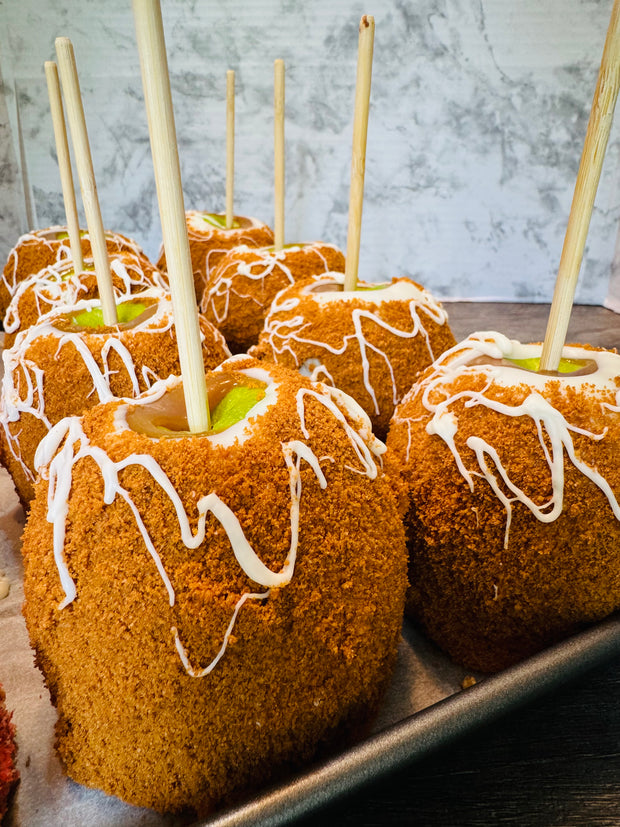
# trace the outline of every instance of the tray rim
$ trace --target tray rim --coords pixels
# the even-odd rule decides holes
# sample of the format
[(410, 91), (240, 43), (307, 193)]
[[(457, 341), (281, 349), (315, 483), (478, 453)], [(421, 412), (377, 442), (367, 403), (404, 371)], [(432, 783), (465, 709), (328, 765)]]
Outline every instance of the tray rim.
[(486, 676), (470, 687), (457, 692), (413, 714), (369, 737), (338, 755), (294, 776), (289, 782), (270, 788), (246, 802), (192, 823), (190, 827), (246, 827), (259, 824), (268, 827), (287, 824), (324, 806), (420, 758), (445, 744), (575, 678), (620, 653), (620, 614), (615, 614), (501, 672)]

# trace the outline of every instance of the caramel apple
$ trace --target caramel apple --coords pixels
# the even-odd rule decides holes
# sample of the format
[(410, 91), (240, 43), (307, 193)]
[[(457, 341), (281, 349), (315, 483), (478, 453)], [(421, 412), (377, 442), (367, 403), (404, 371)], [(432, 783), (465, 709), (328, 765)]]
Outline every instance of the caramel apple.
[(37, 451), (38, 483), (24, 535), (25, 616), (35, 654), (58, 710), (57, 750), (68, 777), (143, 807), (202, 814), (301, 765), (322, 749), (367, 728), (394, 666), (407, 581), (404, 532), (395, 490), (398, 482), (382, 469), (385, 446), (373, 437), (367, 417), (350, 397), (280, 367), (237, 356), (207, 375), (212, 428), (196, 435), (188, 430), (181, 379), (169, 378), (135, 399), (112, 400), (56, 424)]
[(476, 333), (444, 354), (420, 378), (396, 409), (387, 442), (400, 462), (409, 492), (408, 535), (411, 587), (408, 596), (408, 611), (452, 658), (470, 668), (491, 671), (501, 670), (620, 608), (620, 566), (616, 564), (620, 533), (620, 356), (615, 352), (583, 346), (565, 346), (558, 372), (539, 372), (541, 344), (521, 344), (495, 332)]
[[(37, 273), (50, 265), (59, 264), (71, 259), (71, 253), (67, 226), (54, 226), (29, 232), (21, 236), (9, 254), (0, 279), (0, 318), (4, 317), (11, 299), (21, 281)], [(144, 255), (138, 244), (130, 238), (118, 233), (106, 232), (106, 247), (111, 254), (125, 249), (135, 255)], [(81, 246), (83, 255), (88, 257), (91, 253), (90, 238), (87, 231), (81, 231)]]
[(332, 384), (354, 397), (370, 417), (378, 437), (384, 438), (395, 406), (409, 389), (416, 374), (454, 343), (445, 310), (431, 295), (418, 284), (407, 278), (395, 278), (388, 284), (358, 283), (357, 290), (343, 291), (344, 275), (337, 273), (330, 273), (301, 281), (279, 292), (272, 304), (257, 346), (250, 351), (254, 356), (293, 367), (312, 377)]
[[(5, 348), (11, 347), (18, 332), (36, 323), (40, 317), (53, 310), (72, 305), (81, 300), (98, 298), (98, 287), (93, 259), (87, 257), (84, 261), (84, 271), (76, 273), (72, 261), (68, 259), (59, 264), (49, 266), (19, 283), (12, 298), (4, 318)], [(126, 251), (120, 251), (109, 256), (113, 290), (117, 303), (121, 303), (132, 295), (154, 287), (167, 289), (167, 278), (151, 264), (145, 256)]]
[[(234, 216), (232, 228), (226, 228), (226, 217), (223, 215), (191, 210), (186, 212), (186, 220), (196, 299), (199, 304), (213, 268), (219, 260), (228, 250), (239, 245), (266, 246), (273, 243), (273, 232), (268, 226), (257, 219), (243, 216)], [(162, 248), (157, 264), (158, 268), (166, 272), (166, 260), (165, 253)]]
[(344, 254), (333, 245), (322, 242), (304, 244), (290, 244), (277, 251), (273, 247), (253, 248), (244, 245), (234, 248), (224, 255), (213, 269), (200, 306), (203, 313), (223, 334), (233, 353), (244, 352), (257, 342), (272, 301), (278, 292), (299, 280), (331, 271), (344, 271)]

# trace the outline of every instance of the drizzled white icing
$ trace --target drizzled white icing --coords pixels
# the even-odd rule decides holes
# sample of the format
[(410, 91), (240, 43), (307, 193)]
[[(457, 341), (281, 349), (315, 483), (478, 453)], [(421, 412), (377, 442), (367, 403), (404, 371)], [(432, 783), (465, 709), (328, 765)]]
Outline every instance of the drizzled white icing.
[[(82, 299), (87, 289), (83, 281), (84, 276), (94, 276), (93, 270), (75, 274), (72, 259), (64, 259), (61, 263), (44, 268), (39, 272), (19, 282), (16, 287), (4, 318), (4, 328), (6, 332), (13, 333), (20, 329), (21, 323), (19, 311), (20, 302), (25, 294), (33, 293), (39, 317), (58, 308), (73, 305)], [(110, 268), (112, 273), (121, 282), (114, 285), (113, 290), (117, 302), (122, 302), (136, 293), (156, 286), (165, 291), (167, 286), (155, 269), (152, 275), (147, 275), (136, 256), (132, 254), (120, 254), (110, 259)]]
[(269, 597), (270, 591), (259, 593), (244, 593), (235, 606), (234, 612), (224, 635), (223, 641), (217, 654), (213, 659), (206, 667), (199, 669), (193, 667), (191, 663), (186, 649), (181, 641), (177, 628), (173, 626), (171, 630), (174, 636), (175, 644), (180, 659), (187, 673), (192, 677), (200, 678), (205, 676), (212, 671), (223, 656), (227, 648), (239, 611), (246, 601), (252, 599), (265, 599)]
[[(323, 266), (318, 265), (317, 272), (326, 272), (328, 268), (327, 260), (321, 250), (331, 248), (336, 252), (336, 248), (324, 243), (313, 243), (302, 245), (292, 245), (278, 251), (267, 248), (255, 248), (242, 245), (234, 248), (218, 264), (218, 268), (212, 275), (212, 284), (205, 291), (201, 304), (201, 311), (211, 313), (211, 317), (220, 324), (228, 318), (231, 293), (245, 301), (250, 301), (262, 308), (265, 304), (265, 295), (274, 296), (263, 284), (259, 289), (248, 290), (243, 288), (243, 279), (255, 283), (259, 282), (263, 283), (274, 274), (287, 280), (289, 284), (294, 284), (296, 278), (285, 260), (293, 253), (306, 252), (319, 259)], [(246, 255), (250, 260), (243, 260)]]
[[(54, 324), (60, 318), (97, 307), (101, 304), (97, 298), (81, 301), (64, 309), (63, 313), (53, 311), (41, 317), (37, 324), (19, 333), (13, 346), (3, 352), (4, 375), (2, 381), (0, 413), (0, 425), (4, 429), (7, 445), (28, 479), (34, 481), (34, 473), (23, 460), (19, 444), (19, 434), (11, 431), (9, 425), (19, 421), (23, 415), (30, 414), (39, 420), (49, 430), (52, 424), (45, 413), (45, 372), (27, 356), (29, 348), (38, 339), (49, 336), (55, 337), (57, 341), (57, 359), (65, 346), (72, 346), (81, 358), (92, 379), (93, 386), (92, 391), (102, 403), (114, 398), (110, 386), (112, 371), (109, 365), (109, 358), (112, 351), (119, 356), (136, 395), (140, 392), (140, 379), (147, 389), (153, 382), (154, 374), (147, 366), (136, 366), (129, 350), (123, 342), (109, 333), (98, 333), (95, 329), (87, 331), (89, 343), (100, 342), (101, 368), (86, 342), (83, 333), (63, 330)], [(170, 295), (157, 288), (151, 288), (139, 295), (141, 300), (152, 300), (156, 302), (154, 314), (137, 323), (128, 333), (153, 332), (164, 334), (173, 328), (173, 313)]]
[[(391, 382), (392, 402), (395, 406), (400, 400), (394, 369), (387, 353), (368, 340), (364, 332), (364, 321), (372, 322), (393, 337), (406, 340), (421, 336), (425, 342), (430, 362), (435, 358), (429, 336), (421, 317), (421, 313), (438, 325), (447, 323), (447, 313), (429, 293), (408, 279), (395, 279), (379, 289), (362, 289), (354, 291), (344, 291), (340, 289), (320, 291), (321, 286), (341, 288), (344, 283), (344, 273), (329, 273), (315, 278), (313, 284), (306, 285), (298, 292), (296, 288), (285, 288), (276, 295), (266, 319), (259, 344), (269, 346), (276, 361), (279, 355), (289, 354), (297, 366), (308, 371), (311, 379), (330, 379), (330, 373), (320, 361), (311, 371), (309, 359), (300, 365), (295, 344), (316, 348), (318, 355), (322, 351), (344, 358), (360, 361), (364, 385), (377, 415), (381, 413), (376, 391), (370, 376), (369, 350), (380, 357), (387, 368)], [(319, 307), (335, 302), (352, 304), (351, 319), (353, 333), (343, 335), (340, 344), (332, 345), (312, 337), (312, 321), (300, 313), (291, 316), (299, 305), (302, 295), (313, 300)], [(379, 306), (387, 302), (399, 302), (407, 305), (412, 325), (405, 330), (393, 326), (382, 318)], [(359, 282), (360, 288), (375, 288), (379, 285)], [(354, 354), (347, 353), (350, 346), (356, 350)], [(376, 311), (367, 305), (377, 305)]]
[[(288, 470), (290, 501), (290, 543), (286, 559), (279, 571), (270, 570), (261, 560), (246, 538), (238, 518), (213, 490), (199, 498), (196, 505), (197, 528), (191, 529), (192, 522), (172, 482), (154, 458), (148, 454), (132, 454), (115, 463), (100, 447), (91, 444), (84, 432), (80, 418), (70, 416), (54, 426), (40, 444), (35, 457), (36, 468), (48, 481), (47, 520), (53, 524), (53, 545), (54, 557), (65, 596), (58, 609), (65, 609), (77, 596), (76, 585), (69, 571), (64, 552), (66, 524), (74, 465), (84, 457), (92, 457), (100, 470), (104, 486), (104, 503), (111, 504), (118, 496), (128, 504), (144, 543), (162, 580), (171, 607), (175, 604), (174, 590), (156, 547), (156, 539), (150, 536), (144, 520), (130, 494), (120, 481), (119, 474), (124, 468), (140, 465), (168, 497), (174, 508), (182, 541), (187, 548), (196, 549), (204, 542), (206, 515), (213, 514), (225, 531), (237, 562), (247, 577), (268, 591), (244, 593), (237, 602), (217, 655), (206, 667), (198, 669), (192, 666), (175, 626), (171, 630), (177, 651), (189, 675), (199, 677), (208, 674), (224, 654), (239, 611), (247, 600), (268, 598), (271, 588), (285, 586), (291, 581), (295, 568), (300, 522), (300, 503), (302, 498), (301, 461), (309, 464), (320, 487), (324, 490), (328, 484), (319, 460), (308, 443), (296, 438), (281, 444), (283, 460)], [(361, 468), (347, 467), (372, 479), (378, 476), (376, 461), (386, 447), (372, 436), (370, 421), (353, 400), (340, 392), (318, 386), (312, 390), (301, 388), (296, 397), (301, 431), (305, 439), (310, 439), (305, 424), (304, 399), (308, 394), (336, 418), (336, 427), (342, 427), (360, 461)], [(114, 418), (115, 434), (127, 428), (127, 409), (159, 398), (180, 380), (172, 378), (155, 386), (139, 400), (122, 400)], [(278, 399), (279, 387), (267, 370), (247, 368), (240, 373), (268, 382), (268, 396), (273, 404)], [(258, 402), (245, 417), (244, 432), (246, 436), (258, 430), (264, 409)], [(206, 442), (216, 451), (223, 447), (219, 434), (191, 437)], [(222, 370), (236, 368), (232, 358), (221, 366)], [(357, 432), (349, 421), (360, 423), (362, 430)], [(369, 445), (363, 444), (366, 433), (370, 435)]]
[(322, 285), (331, 285), (341, 287), (344, 283), (344, 274), (330, 273), (327, 278), (323, 277), (314, 284), (306, 284), (300, 292), (304, 295), (311, 295), (318, 304), (347, 301), (356, 302), (363, 301), (378, 305), (385, 302), (396, 301), (400, 302), (413, 301), (424, 307), (434, 320), (439, 324), (444, 323), (447, 319), (447, 315), (441, 306), (428, 291), (408, 279), (396, 279), (391, 282), (379, 283), (357, 282), (360, 288), (353, 291), (337, 290), (321, 290)]
[[(430, 415), (425, 425), (427, 433), (440, 437), (449, 448), (459, 471), (473, 493), (475, 476), (484, 478), (506, 510), (505, 548), (508, 544), (513, 502), (521, 502), (540, 522), (549, 523), (557, 519), (562, 512), (564, 493), (564, 460), (565, 454), (575, 468), (594, 483), (604, 494), (616, 519), (620, 520), (620, 506), (616, 496), (607, 481), (597, 470), (580, 459), (574, 447), (572, 435), (579, 434), (597, 442), (605, 438), (605, 430), (596, 433), (573, 424), (544, 397), (550, 388), (562, 391), (571, 388), (600, 396), (602, 409), (620, 413), (620, 355), (609, 351), (597, 351), (573, 346), (564, 348), (562, 357), (576, 361), (593, 361), (596, 366), (594, 372), (583, 375), (562, 374), (551, 376), (501, 364), (471, 364), (482, 357), (493, 359), (523, 360), (541, 356), (542, 345), (536, 344), (525, 345), (495, 332), (484, 332), (474, 334), (445, 353), (434, 364), (432, 373), (415, 385), (403, 400), (403, 407), (417, 397)], [(477, 461), (475, 469), (469, 469), (456, 444), (460, 421), (453, 409), (456, 402), (463, 402), (467, 408), (482, 406), (504, 417), (528, 417), (535, 423), (541, 450), (549, 469), (552, 493), (546, 501), (538, 504), (514, 483), (504, 465), (497, 449), (479, 436), (470, 436), (465, 442)], [(491, 398), (489, 391), (494, 387), (514, 387), (528, 385), (531, 391), (520, 403), (512, 405)], [(466, 389), (451, 392), (450, 388), (458, 377), (483, 377), (485, 383), (481, 390)], [(409, 428), (408, 461), (411, 444), (411, 421), (401, 417), (397, 411), (394, 420)]]
[[(375, 437), (372, 431), (372, 426), (361, 407), (351, 398), (338, 389), (317, 383), (320, 391), (305, 389), (299, 391), (297, 397), (297, 411), (304, 436), (308, 438), (309, 434), (305, 426), (305, 420), (303, 400), (306, 395), (316, 399), (329, 409), (345, 431), (362, 466), (361, 472), (349, 465), (345, 466), (354, 473), (363, 473), (371, 479), (376, 479), (378, 470), (374, 459), (386, 451), (385, 445)], [(356, 422), (357, 430), (349, 424), (339, 405), (340, 404)], [(324, 396), (329, 393), (329, 400)]]

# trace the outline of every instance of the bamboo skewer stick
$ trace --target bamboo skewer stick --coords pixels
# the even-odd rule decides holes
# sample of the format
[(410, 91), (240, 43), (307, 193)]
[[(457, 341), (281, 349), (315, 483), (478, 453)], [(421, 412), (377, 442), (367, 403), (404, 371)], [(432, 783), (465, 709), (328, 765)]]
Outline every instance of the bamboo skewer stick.
[(67, 110), (67, 115), (73, 146), (88, 231), (90, 240), (103, 316), (105, 326), (117, 324), (117, 313), (103, 223), (97, 194), (97, 190), (81, 96), (73, 46), (69, 38), (59, 37), (55, 41), (59, 72)]
[[(19, 166), (21, 171), (20, 182), (23, 192), (26, 226), (29, 228), (34, 228), (36, 223), (34, 213), (26, 153), (25, 148), (24, 133), (20, 111), (20, 106), (15, 106), (16, 127), (17, 147)], [(17, 80), (13, 79), (12, 89), (15, 101), (19, 101), (19, 93)]]
[(344, 286), (345, 291), (355, 290), (358, 276), (364, 184), (367, 135), (375, 25), (373, 16), (364, 15), (360, 21), (359, 34), (357, 71), (354, 117), (348, 228)]
[(620, 84), (620, 0), (615, 0), (609, 25), (579, 168), (544, 341), (539, 370), (554, 371), (558, 369), (569, 323), (576, 286), (609, 135)]
[(274, 251), (282, 250), (284, 246), (284, 213), (285, 191), (285, 153), (284, 128), (285, 74), (283, 60), (277, 59), (274, 63), (274, 186), (275, 190), (274, 231)]
[(46, 61), (44, 65), (57, 155), (65, 213), (72, 259), (75, 273), (81, 272), (84, 268), (78, 213), (72, 172), (70, 154), (63, 109), (58, 71), (56, 63), (52, 61)]
[(151, 146), (162, 229), (162, 234), (172, 297), (179, 354), (189, 429), (193, 434), (209, 430), (210, 421), (199, 325), (186, 222), (176, 135), (162, 17), (159, 0), (133, 0), (133, 8)]
[(226, 111), (226, 229), (232, 229), (234, 220), (234, 142), (235, 120), (235, 72), (232, 70), (227, 70), (226, 98), (227, 102)]

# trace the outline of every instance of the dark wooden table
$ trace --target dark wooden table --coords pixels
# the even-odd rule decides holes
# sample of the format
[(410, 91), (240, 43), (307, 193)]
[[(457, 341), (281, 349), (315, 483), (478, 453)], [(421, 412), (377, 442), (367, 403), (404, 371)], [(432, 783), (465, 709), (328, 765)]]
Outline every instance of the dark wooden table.
[(361, 790), (296, 822), (301, 827), (337, 825), (363, 827), (410, 825), (425, 827), (485, 827), (509, 825), (516, 827), (618, 827), (620, 823), (620, 659), (598, 668), (537, 701), (510, 713), (503, 718), (367, 786)]
[[(342, 825), (369, 827), (377, 825), (416, 825), (434, 827), (489, 827), (502, 824), (520, 827), (620, 827), (620, 656), (616, 660), (603, 664), (567, 684), (383, 778), (373, 781), (362, 789), (296, 822), (300, 827)], [(544, 338), (548, 306), (458, 303), (446, 305), (457, 340), (476, 330), (497, 330), (522, 341), (539, 341)], [(567, 340), (620, 348), (620, 317), (602, 308), (575, 306)]]

